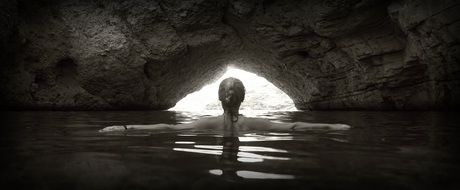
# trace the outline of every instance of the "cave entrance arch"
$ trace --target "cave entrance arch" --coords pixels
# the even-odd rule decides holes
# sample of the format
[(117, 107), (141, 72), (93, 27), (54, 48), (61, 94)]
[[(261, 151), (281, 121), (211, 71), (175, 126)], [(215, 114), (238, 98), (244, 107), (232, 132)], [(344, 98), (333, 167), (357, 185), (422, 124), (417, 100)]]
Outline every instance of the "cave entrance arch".
[(245, 99), (240, 108), (243, 112), (256, 110), (265, 111), (293, 111), (297, 110), (292, 99), (288, 95), (264, 78), (250, 72), (248, 72), (238, 68), (229, 66), (224, 74), (217, 80), (203, 87), (199, 90), (189, 94), (178, 102), (174, 107), (169, 109), (173, 111), (202, 111), (211, 110), (218, 111), (222, 110), (217, 94), (220, 82), (226, 78), (231, 77), (237, 78), (241, 80), (245, 86), (246, 90), (246, 94)]

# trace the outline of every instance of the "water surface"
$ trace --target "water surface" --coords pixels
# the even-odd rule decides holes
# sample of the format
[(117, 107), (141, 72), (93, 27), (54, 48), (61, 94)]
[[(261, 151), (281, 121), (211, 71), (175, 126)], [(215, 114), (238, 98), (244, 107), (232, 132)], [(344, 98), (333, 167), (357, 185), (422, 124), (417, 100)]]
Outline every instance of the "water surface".
[(292, 132), (270, 132), (246, 133), (237, 138), (223, 138), (219, 132), (207, 131), (196, 132), (186, 131), (165, 131), (161, 132), (137, 131), (110, 133), (99, 133), (98, 130), (108, 125), (170, 123), (188, 123), (204, 115), (216, 115), (216, 112), (202, 113), (159, 111), (121, 111), (119, 112), (4, 112), (2, 122), (1, 145), (3, 167), (0, 173), (1, 187), (44, 189), (227, 189), (312, 189), (436, 189), (456, 189), (460, 187), (459, 145), (460, 133), (458, 113), (436, 112), (245, 112), (247, 116), (263, 117), (278, 122), (291, 122), (296, 121), (350, 124), (353, 128), (346, 131), (317, 130)]

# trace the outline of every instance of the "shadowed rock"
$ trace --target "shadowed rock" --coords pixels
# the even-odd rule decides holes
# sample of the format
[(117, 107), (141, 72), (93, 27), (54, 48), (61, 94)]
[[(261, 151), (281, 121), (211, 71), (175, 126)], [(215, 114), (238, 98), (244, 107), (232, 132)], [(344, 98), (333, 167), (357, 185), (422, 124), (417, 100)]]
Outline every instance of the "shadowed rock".
[(328, 1), (312, 0), (308, 1), (194, 0), (183, 1), (157, 0), (109, 1), (65, 0), (61, 1), (47, 0), (32, 1), (20, 0), (0, 2), (0, 46), (2, 62), (1, 81), (2, 105), (15, 109), (81, 109), (85, 110), (108, 109), (168, 109), (189, 93), (193, 92), (220, 76), (228, 64), (256, 73), (266, 78), (289, 95), (294, 101), (297, 108), (318, 110), (339, 109), (456, 109), (459, 105), (459, 52), (460, 4), (455, 1), (393, 1), (375, 0), (353, 1)]

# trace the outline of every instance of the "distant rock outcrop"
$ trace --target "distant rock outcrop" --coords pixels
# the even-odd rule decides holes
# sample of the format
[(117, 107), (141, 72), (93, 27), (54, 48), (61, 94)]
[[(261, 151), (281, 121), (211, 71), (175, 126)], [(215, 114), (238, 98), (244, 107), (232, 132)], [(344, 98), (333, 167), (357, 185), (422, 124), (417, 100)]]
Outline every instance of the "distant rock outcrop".
[(318, 110), (345, 109), (401, 110), (410, 109), (455, 109), (459, 107), (460, 80), (460, 3), (453, 0), (436, 1), (412, 0), (389, 1), (385, 0), (334, 0), (330, 1), (316, 0), (295, 1), (265, 0), (256, 1), (248, 0), (120, 0), (108, 1), (74, 0), (12, 0), (0, 2), (0, 42), (2, 106), (14, 109), (75, 109), (90, 110), (121, 109), (166, 109), (171, 107), (184, 96), (220, 76), (229, 62), (237, 63), (237, 67), (256, 73), (266, 78), (293, 98), (297, 108)]

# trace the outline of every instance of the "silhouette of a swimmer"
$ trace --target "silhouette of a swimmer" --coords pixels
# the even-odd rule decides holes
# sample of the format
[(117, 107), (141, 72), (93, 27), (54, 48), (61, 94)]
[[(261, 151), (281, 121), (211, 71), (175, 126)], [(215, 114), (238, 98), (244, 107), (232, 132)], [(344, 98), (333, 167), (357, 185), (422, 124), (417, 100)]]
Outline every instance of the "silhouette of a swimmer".
[(238, 136), (239, 132), (254, 131), (259, 131), (263, 130), (268, 131), (287, 131), (311, 129), (320, 129), (343, 130), (349, 129), (350, 126), (343, 124), (308, 123), (304, 122), (284, 123), (275, 123), (265, 119), (257, 118), (251, 118), (245, 117), (239, 114), (239, 108), (244, 99), (245, 93), (245, 88), (242, 82), (238, 79), (230, 77), (223, 80), (220, 84), (218, 93), (224, 112), (221, 116), (203, 118), (191, 123), (174, 125), (166, 124), (140, 125), (133, 125), (111, 126), (101, 129), (100, 132), (119, 131), (130, 130), (134, 129), (145, 130), (188, 130), (192, 129), (199, 130), (212, 130), (223, 131), (224, 137), (234, 137)]

